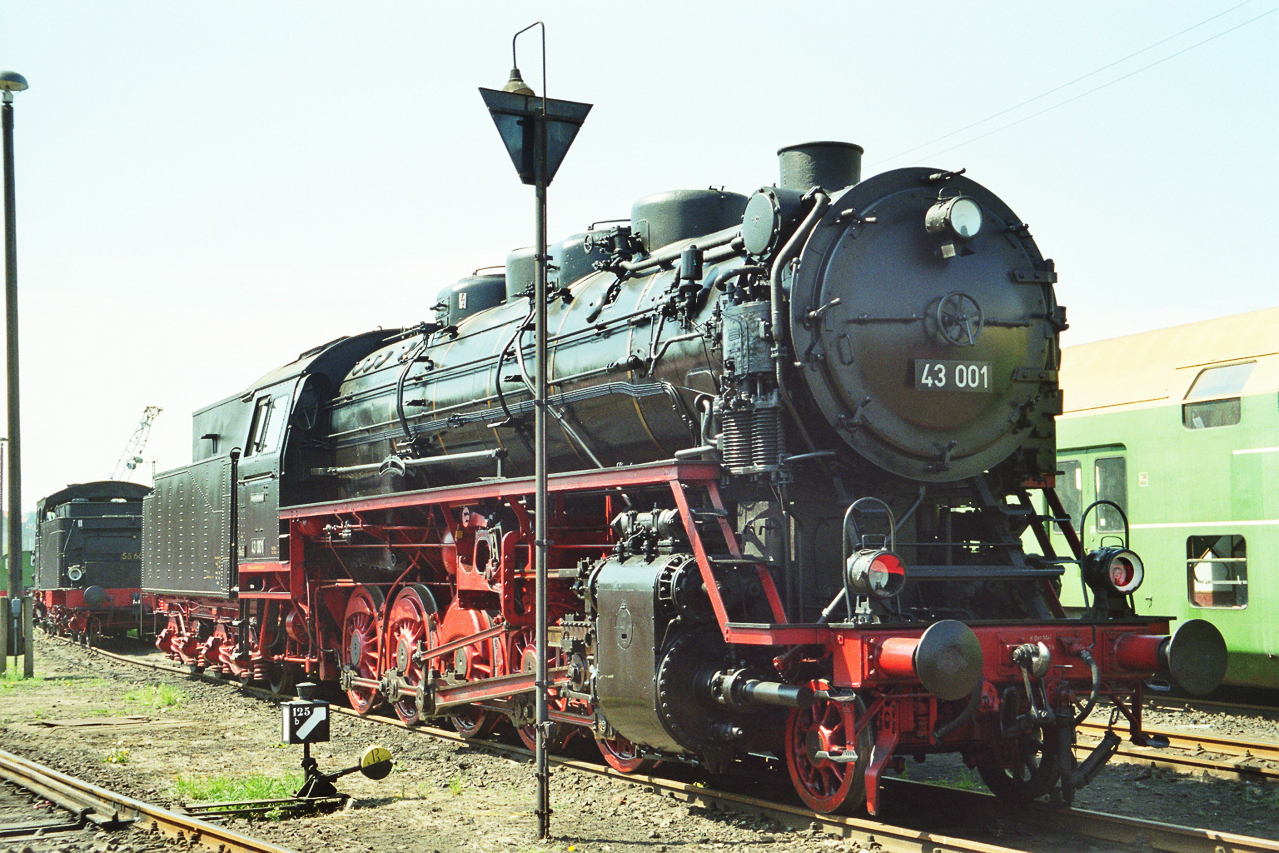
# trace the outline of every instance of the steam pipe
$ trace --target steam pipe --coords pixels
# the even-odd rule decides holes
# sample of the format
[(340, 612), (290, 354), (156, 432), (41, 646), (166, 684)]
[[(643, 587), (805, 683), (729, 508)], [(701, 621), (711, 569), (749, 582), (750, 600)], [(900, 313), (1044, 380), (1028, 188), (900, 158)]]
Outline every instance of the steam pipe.
[(782, 274), (785, 268), (797, 254), (830, 205), (830, 196), (815, 186), (804, 198), (813, 198), (813, 206), (803, 222), (787, 242), (774, 261), (770, 276), (770, 318), (774, 340), (773, 353), (775, 376), (779, 396), (810, 450), (817, 450), (786, 389), (783, 364), (784, 360), (783, 354), (786, 336), (786, 327), (783, 316), (782, 295)]
[(745, 703), (786, 707), (803, 708), (812, 706), (815, 697), (812, 688), (805, 685), (797, 685), (750, 679), (743, 682), (740, 687), (740, 696)]
[[(813, 200), (813, 206), (803, 222), (786, 243), (774, 261), (770, 276), (770, 318), (772, 326), (775, 347), (780, 348), (785, 342), (785, 325), (783, 316), (782, 293), (782, 274), (785, 268), (795, 257), (830, 205), (830, 197), (822, 189), (814, 187), (804, 198)], [(776, 360), (780, 363), (780, 354)]]
[(1086, 663), (1090, 668), (1092, 679), (1090, 696), (1086, 705), (1074, 719), (1075, 726), (1081, 724), (1089, 715), (1097, 702), (1101, 688), (1101, 676), (1100, 667), (1088, 649), (1080, 649), (1078, 657)]
[(317, 467), (310, 470), (311, 476), (322, 476), (373, 472), (380, 471), (391, 462), (392, 467), (402, 466), (406, 469), (453, 463), (459, 461), (474, 459), (491, 458), (500, 461), (506, 454), (506, 450), (498, 449), (444, 455), (414, 459), (400, 459), (396, 457), (389, 457), (384, 462), (341, 467)]
[(405, 365), (398, 378), (396, 388), (396, 408), (398, 417), (407, 442), (411, 444), (417, 439), (409, 425), (405, 411), (404, 391), (407, 378), (414, 364), (427, 346), (428, 336), (424, 335), (422, 341), (409, 357), (405, 359)]
[(976, 714), (984, 689), (985, 682), (983, 678), (978, 684), (970, 696), (967, 704), (959, 716), (932, 732), (932, 740), (936, 743), (941, 741), (954, 731), (970, 722)]
[(653, 341), (653, 348), (650, 349), (650, 364), (646, 376), (651, 376), (655, 368), (657, 363), (665, 354), (671, 345), (698, 339), (705, 337), (701, 331), (680, 335), (664, 340), (659, 348), (656, 347), (656, 340)]
[[(679, 241), (668, 246), (659, 249), (639, 261), (630, 261), (619, 264), (620, 269), (629, 274), (635, 274), (672, 264), (681, 257), (686, 241)], [(703, 237), (696, 238), (695, 242), (702, 250), (718, 249), (729, 246), (741, 236), (741, 226), (737, 225)], [(712, 253), (707, 250), (704, 261), (718, 260), (733, 255), (733, 251)]]

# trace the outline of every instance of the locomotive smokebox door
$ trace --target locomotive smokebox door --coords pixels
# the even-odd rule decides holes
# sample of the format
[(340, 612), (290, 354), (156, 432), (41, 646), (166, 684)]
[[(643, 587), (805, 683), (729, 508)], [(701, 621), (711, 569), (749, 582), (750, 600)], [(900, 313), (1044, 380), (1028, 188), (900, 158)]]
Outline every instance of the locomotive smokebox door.
[[(282, 704), (282, 741), (289, 744), (306, 744), (330, 741), (330, 726), (329, 703), (308, 698), (300, 699)], [(305, 696), (313, 695), (314, 685), (298, 684), (299, 694)]]

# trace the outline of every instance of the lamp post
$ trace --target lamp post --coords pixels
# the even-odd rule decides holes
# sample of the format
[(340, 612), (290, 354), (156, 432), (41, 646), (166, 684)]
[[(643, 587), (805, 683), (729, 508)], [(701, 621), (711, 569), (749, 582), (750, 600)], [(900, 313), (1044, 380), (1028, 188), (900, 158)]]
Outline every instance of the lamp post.
[[(5, 213), (7, 373), (8, 399), (8, 497), (9, 515), (7, 528), (9, 605), (19, 601), (22, 591), (19, 413), (16, 230), (13, 146), (13, 117), (12, 102), (13, 92), (28, 89), (26, 78), (16, 72), (4, 71), (0, 73), (0, 115), (3, 132), (4, 205)], [(12, 632), (13, 650), (17, 650), (17, 635)], [(32, 674), (28, 666), (27, 677)]]
[[(535, 809), (538, 822), (537, 838), (542, 841), (549, 835), (549, 769), (546, 748), (548, 730), (547, 577), (548, 519), (550, 514), (546, 439), (548, 386), (547, 298), (548, 256), (546, 214), (547, 189), (591, 107), (590, 104), (550, 99), (546, 96), (545, 24), (538, 22), (516, 33), (512, 41), (513, 62), (510, 78), (502, 90), (479, 89), (522, 182), (535, 186), (536, 250), (536, 277), (533, 298), (535, 330), (535, 403), (534, 444), (535, 466), (535, 564), (536, 734), (535, 771), (538, 787)], [(543, 94), (540, 99), (522, 79), (515, 56), (515, 39), (535, 26), (542, 28)]]

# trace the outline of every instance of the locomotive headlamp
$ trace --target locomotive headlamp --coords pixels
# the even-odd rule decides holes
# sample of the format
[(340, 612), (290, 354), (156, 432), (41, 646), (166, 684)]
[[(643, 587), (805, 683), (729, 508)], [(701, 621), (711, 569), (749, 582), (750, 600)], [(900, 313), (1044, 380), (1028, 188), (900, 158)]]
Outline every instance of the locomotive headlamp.
[(1085, 558), (1082, 567), (1085, 582), (1096, 591), (1127, 595), (1139, 588), (1144, 579), (1144, 563), (1134, 551), (1119, 547), (1108, 547), (1092, 551)]
[(872, 550), (867, 549), (849, 556), (847, 568), (849, 586), (853, 592), (879, 600), (891, 599), (900, 593), (904, 585), (906, 575), (903, 563), (898, 556), (886, 549)]
[(83, 570), (78, 566), (72, 566), (67, 571), (67, 578), (73, 583), (79, 582), (83, 577)]
[(931, 234), (940, 234), (957, 237), (964, 240), (970, 240), (977, 236), (983, 224), (983, 214), (977, 202), (967, 196), (955, 196), (950, 198), (940, 200), (929, 209), (925, 217), (925, 228)]

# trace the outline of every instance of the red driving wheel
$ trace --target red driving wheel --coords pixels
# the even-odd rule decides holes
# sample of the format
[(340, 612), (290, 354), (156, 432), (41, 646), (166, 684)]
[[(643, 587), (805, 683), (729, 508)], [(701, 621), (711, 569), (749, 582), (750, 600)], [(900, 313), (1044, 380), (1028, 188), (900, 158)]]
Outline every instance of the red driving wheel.
[[(530, 629), (522, 632), (514, 639), (512, 660), (520, 662), (522, 673), (533, 673), (536, 668), (536, 649), (533, 635)], [(578, 729), (578, 727), (550, 720), (549, 732), (546, 741), (546, 748), (549, 753), (557, 753), (562, 752), (567, 742)], [(515, 725), (517, 734), (528, 749), (536, 750), (536, 724)], [(554, 687), (548, 687), (548, 710), (566, 711), (568, 705), (568, 699), (560, 695), (559, 690)], [(549, 653), (548, 668), (563, 666), (564, 655), (559, 649), (550, 649)], [(536, 703), (536, 693), (532, 700)]]
[[(355, 675), (361, 678), (377, 680), (380, 676), (379, 659), (381, 633), (379, 616), (384, 597), (378, 588), (361, 586), (355, 589), (348, 601), (343, 621), (343, 665), (353, 670)], [(380, 703), (380, 690), (372, 687), (353, 686), (346, 691), (352, 707), (359, 715), (366, 715)]]
[[(452, 662), (453, 678), (462, 681), (480, 680), (502, 673), (501, 643), (489, 639), (476, 642), (457, 650), (449, 661), (442, 661), (441, 665), (447, 667)], [(455, 599), (446, 610), (439, 630), (438, 641), (441, 646), (476, 634), (489, 628), (492, 623), (486, 611), (462, 608)], [(468, 739), (482, 736), (493, 728), (501, 716), (475, 705), (466, 705), (453, 709), (450, 720), (455, 730)]]
[(396, 715), (407, 725), (417, 725), (422, 719), (416, 703), (416, 690), (423, 682), (425, 674), (418, 654), (435, 645), (436, 607), (433, 596), (424, 585), (413, 585), (403, 589), (396, 595), (387, 619), (386, 642), (394, 664), (408, 690), (401, 688), (401, 694), (393, 704)]

